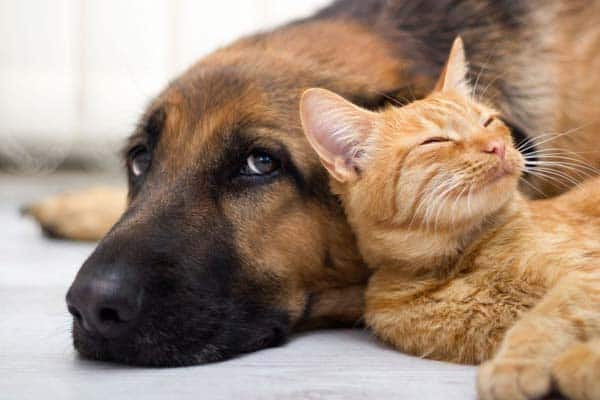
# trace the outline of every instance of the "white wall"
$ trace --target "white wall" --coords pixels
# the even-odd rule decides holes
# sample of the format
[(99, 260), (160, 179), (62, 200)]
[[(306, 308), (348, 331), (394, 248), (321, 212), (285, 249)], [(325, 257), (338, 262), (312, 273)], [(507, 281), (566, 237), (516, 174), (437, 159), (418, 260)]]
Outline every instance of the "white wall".
[(330, 0), (220, 0), (214, 1), (192, 0), (0, 0), (0, 156), (31, 168), (59, 161), (66, 157), (75, 155), (101, 159), (117, 151), (122, 141), (133, 128), (146, 103), (172, 78), (204, 54), (244, 34), (308, 14)]

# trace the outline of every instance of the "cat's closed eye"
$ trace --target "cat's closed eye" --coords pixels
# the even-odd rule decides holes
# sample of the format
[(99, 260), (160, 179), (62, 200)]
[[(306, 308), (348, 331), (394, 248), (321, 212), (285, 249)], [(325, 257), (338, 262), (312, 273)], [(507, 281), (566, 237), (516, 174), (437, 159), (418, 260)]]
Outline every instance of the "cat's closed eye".
[(424, 145), (428, 145), (433, 144), (447, 142), (451, 141), (449, 138), (445, 137), (431, 137), (433, 138), (429, 138), (421, 143), (422, 147)]
[(496, 116), (489, 116), (483, 123), (483, 127), (488, 127), (496, 120)]

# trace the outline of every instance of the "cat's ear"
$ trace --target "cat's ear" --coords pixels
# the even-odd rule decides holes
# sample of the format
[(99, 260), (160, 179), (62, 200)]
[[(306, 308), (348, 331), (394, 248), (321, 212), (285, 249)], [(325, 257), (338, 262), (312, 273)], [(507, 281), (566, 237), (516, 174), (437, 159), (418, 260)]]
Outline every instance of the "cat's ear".
[(377, 114), (359, 107), (340, 96), (324, 89), (309, 89), (303, 94), (300, 105), (300, 115), (305, 134), (309, 142), (320, 158), (321, 162), (333, 177), (341, 182), (351, 182), (357, 179), (360, 172), (360, 158), (364, 151), (364, 144), (372, 130)]
[(435, 92), (443, 92), (451, 90), (455, 90), (466, 96), (472, 96), (472, 88), (468, 80), (468, 75), (469, 69), (465, 54), (464, 45), (461, 37), (459, 35), (455, 40), (452, 46), (449, 57), (435, 88)]

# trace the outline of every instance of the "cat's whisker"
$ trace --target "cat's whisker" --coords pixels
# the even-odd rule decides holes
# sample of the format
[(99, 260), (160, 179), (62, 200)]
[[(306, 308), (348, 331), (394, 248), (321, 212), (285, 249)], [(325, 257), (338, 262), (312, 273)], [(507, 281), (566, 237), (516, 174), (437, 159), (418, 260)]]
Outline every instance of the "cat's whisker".
[(425, 226), (428, 232), (430, 225), (431, 221), (430, 214), (434, 212), (436, 205), (436, 200), (439, 194), (443, 193), (448, 187), (448, 183), (440, 185), (428, 195), (425, 202), (426, 202), (425, 206), (426, 206), (423, 218), (426, 224)]
[(531, 148), (532, 147), (536, 145), (536, 141), (555, 136), (557, 134), (553, 133), (545, 133), (534, 136), (527, 137), (525, 141), (524, 141), (516, 147), (520, 152), (526, 151), (530, 149), (530, 147), (523, 147), (531, 144)]
[(554, 138), (557, 134), (544, 134), (537, 137), (533, 137), (529, 138), (525, 141), (517, 146), (517, 150), (523, 153), (533, 150), (536, 152), (542, 151), (539, 149), (535, 149), (542, 140)]
[(563, 180), (557, 179), (557, 178), (553, 176), (540, 173), (536, 173), (536, 174), (531, 173), (531, 176), (533, 176), (537, 177), (546, 182), (549, 182), (556, 185), (561, 188), (565, 189), (571, 186), (572, 185), (567, 182), (566, 184)]
[[(420, 201), (411, 219), (409, 226), (409, 230), (412, 229), (413, 225), (417, 218), (419, 218), (424, 222), (426, 221), (426, 217), (429, 213), (429, 209), (433, 196), (431, 191), (424, 196), (421, 196)], [(434, 192), (438, 190), (439, 188), (435, 188)]]
[(559, 152), (555, 151), (553, 152), (542, 152), (528, 156), (523, 157), (526, 160), (531, 160), (535, 161), (542, 160), (559, 160), (570, 161), (586, 167), (600, 173), (600, 169), (597, 168), (587, 162), (583, 159), (579, 157), (577, 153), (571, 154), (568, 152)]
[(455, 209), (458, 204), (459, 200), (463, 198), (462, 197), (465, 192), (469, 187), (471, 185), (465, 185), (461, 191), (455, 199), (450, 210), (452, 214), (452, 223), (454, 224), (456, 220), (456, 217), (457, 213), (455, 210)]
[(444, 208), (446, 202), (450, 197), (451, 193), (459, 188), (462, 181), (461, 176), (459, 176), (453, 180), (453, 182), (447, 190), (443, 192), (441, 196), (436, 200), (437, 206), (437, 210), (434, 221), (434, 233), (437, 233), (437, 229), (440, 215)]
[[(472, 97), (475, 99), (479, 98), (481, 100), (482, 96), (476, 96), (477, 92), (479, 88), (480, 80), (485, 70), (486, 71), (492, 71), (488, 67), (490, 66), (492, 61), (495, 57), (496, 51), (500, 45), (500, 41), (494, 45), (494, 47), (490, 51), (483, 65), (481, 66), (476, 79), (473, 89)], [(471, 65), (472, 68), (475, 65)]]
[(568, 175), (556, 170), (545, 168), (536, 167), (532, 169), (526, 169), (526, 172), (533, 176), (537, 176), (548, 180), (553, 182), (560, 183), (565, 187), (576, 186), (579, 182)]
[(424, 200), (425, 210), (423, 214), (423, 219), (425, 223), (425, 228), (429, 231), (431, 220), (430, 213), (431, 215), (435, 211), (436, 203), (435, 202), (439, 195), (443, 193), (449, 186), (449, 182), (444, 184), (441, 184), (432, 191), (429, 194)]
[[(376, 91), (377, 94), (383, 97), (395, 106), (402, 107), (411, 103), (410, 99), (407, 98), (403, 96), (401, 97), (394, 97), (382, 92), (378, 91)], [(405, 102), (404, 103), (399, 100), (404, 100)]]
[(600, 153), (600, 150), (592, 150), (580, 152), (581, 151), (575, 151), (563, 149), (556, 147), (548, 147), (535, 151), (538, 152), (555, 151), (564, 154), (570, 154), (576, 156), (578, 156), (584, 154), (596, 154)]
[(469, 215), (472, 215), (472, 206), (471, 202), (472, 192), (474, 187), (475, 186), (471, 185), (468, 192), (467, 197), (467, 209), (469, 213)]
[[(538, 158), (543, 156), (547, 157), (554, 156), (567, 156), (569, 153), (554, 152), (550, 151), (539, 151), (541, 152), (532, 153), (524, 156), (524, 158)], [(573, 158), (578, 160), (582, 160), (581, 158), (577, 158), (573, 157)]]
[(585, 160), (577, 157), (573, 157), (559, 153), (546, 153), (548, 154), (543, 154), (535, 156), (535, 155), (523, 157), (526, 161), (553, 160), (563, 160), (575, 162), (580, 164), (585, 165), (591, 168), (598, 169), (589, 163)]
[[(540, 145), (551, 141), (563, 134), (551, 133), (541, 134), (530, 138), (523, 143), (527, 143), (527, 145), (521, 144), (516, 148), (521, 152), (525, 152), (529, 151), (533, 149), (537, 152), (543, 151), (547, 149), (536, 149), (535, 146), (539, 147)], [(572, 132), (567, 132), (564, 134), (568, 134)]]
[[(423, 206), (425, 206), (422, 219), (425, 223), (425, 228), (429, 231), (429, 215), (431, 212), (432, 207), (435, 207), (433, 200), (437, 197), (438, 193), (442, 193), (447, 187), (448, 183), (443, 183), (438, 186), (433, 190), (429, 192), (427, 196), (423, 199), (419, 207), (419, 210)], [(418, 216), (418, 213), (414, 214)]]
[(504, 77), (507, 73), (508, 72), (504, 72), (504, 73), (499, 74), (489, 82), (487, 86), (486, 86), (481, 94), (478, 98), (478, 101), (483, 102), (484, 102), (485, 96), (486, 95), (488, 90), (499, 80)]
[(418, 199), (419, 199), (417, 204), (413, 205), (413, 208), (415, 208), (415, 211), (414, 211), (410, 222), (408, 226), (408, 230), (411, 230), (416, 219), (425, 203), (425, 201), (423, 201), (424, 193), (422, 192), (418, 194)]
[(445, 196), (447, 191), (451, 190), (452, 185), (453, 185), (452, 181), (448, 181), (447, 183), (439, 185), (438, 189), (431, 192), (427, 199), (426, 209), (424, 214), (425, 226), (426, 230), (429, 231), (431, 230), (436, 231), (436, 221), (434, 217), (439, 209), (439, 205), (443, 200)]
[(587, 127), (591, 124), (590, 123), (582, 125), (576, 128), (574, 128), (565, 132), (553, 135), (544, 139), (540, 141), (536, 141), (531, 147), (523, 149), (520, 149), (520, 151), (524, 152), (531, 149), (533, 147), (538, 146), (538, 147), (544, 144), (573, 133), (574, 133)]
[(525, 161), (529, 163), (540, 163), (563, 162), (578, 165), (584, 167), (593, 171), (600, 171), (596, 168), (594, 166), (587, 163), (583, 160), (576, 158), (565, 156), (558, 154), (552, 155), (543, 155), (542, 157), (526, 158), (525, 157)]
[[(494, 52), (492, 50), (488, 56), (485, 62), (484, 63), (481, 67), (478, 73), (474, 84), (473, 87), (471, 96), (475, 99), (477, 98), (477, 91), (479, 87), (480, 80), (484, 72), (488, 67), (494, 56)], [(498, 44), (495, 45), (498, 46)]]
[[(449, 211), (452, 215), (451, 222), (454, 223), (454, 205), (460, 197), (462, 194), (462, 189), (459, 194), (454, 196), (454, 200), (450, 205), (448, 209)], [(465, 189), (464, 182), (460, 182), (454, 189), (447, 194), (445, 201), (448, 201), (452, 200), (452, 193), (455, 193), (459, 190), (461, 186), (463, 186), (463, 190)], [(446, 204), (444, 204), (443, 212), (444, 211), (446, 211)], [(435, 222), (439, 222), (439, 218), (438, 220)]]
[[(409, 229), (412, 228), (413, 223), (420, 214), (423, 207), (425, 207), (423, 215), (423, 218), (425, 221), (429, 212), (429, 208), (431, 204), (433, 199), (438, 192), (442, 192), (445, 188), (446, 183), (438, 186), (433, 190), (428, 193), (427, 196), (420, 195), (420, 202), (417, 207), (414, 213), (413, 212), (413, 217), (409, 225)], [(425, 190), (426, 188), (422, 189)]]
[(545, 194), (539, 189), (534, 185), (526, 179), (524, 177), (520, 177), (519, 181), (525, 183), (525, 184), (536, 192), (541, 196), (541, 198), (545, 197)]
[(596, 168), (585, 163), (575, 161), (559, 159), (546, 159), (542, 160), (526, 160), (525, 165), (529, 167), (541, 167), (556, 168), (571, 171), (577, 174), (577, 176), (582, 176), (586, 178), (594, 177), (600, 175), (600, 170)]
[(439, 199), (436, 199), (435, 207), (433, 208), (437, 210), (435, 214), (435, 218), (433, 220), (433, 234), (437, 234), (438, 230), (438, 223), (441, 212), (443, 211), (448, 197), (451, 190), (447, 190)]
[[(578, 184), (578, 181), (600, 175), (600, 169), (588, 163), (580, 157), (578, 153), (574, 152), (566, 151), (562, 149), (553, 147), (553, 148), (542, 149), (524, 157), (526, 167), (531, 175), (536, 175), (534, 171), (545, 172), (546, 175), (542, 177), (540, 173), (537, 174), (540, 178), (563, 184), (567, 187)], [(570, 171), (573, 176), (569, 176), (565, 171)], [(566, 185), (564, 182), (570, 182)]]
[(600, 169), (593, 166), (580, 159), (561, 155), (553, 155), (551, 156), (547, 155), (543, 157), (533, 158), (525, 158), (525, 164), (529, 166), (556, 166), (574, 169), (582, 172), (585, 171), (593, 176), (600, 175)]
[(435, 213), (435, 217), (433, 220), (433, 233), (437, 235), (438, 229), (438, 224), (439, 218), (441, 213), (444, 209), (448, 194), (451, 191), (446, 191), (442, 197), (436, 200), (436, 207), (433, 209), (437, 209), (437, 212)]
[(557, 167), (571, 171), (575, 173), (580, 177), (589, 178), (600, 175), (600, 171), (596, 169), (585, 164), (582, 164), (564, 161), (530, 161), (526, 162), (526, 166), (535, 168), (540, 167), (546, 167), (550, 168)]
[(555, 169), (544, 167), (532, 167), (527, 170), (530, 174), (534, 175), (536, 173), (544, 173), (548, 175), (556, 176), (568, 181), (571, 184), (576, 185), (579, 183), (576, 179), (569, 175), (561, 171)]
[(539, 149), (529, 154), (526, 154), (525, 157), (533, 157), (537, 155), (546, 155), (550, 154), (563, 155), (567, 155), (572, 156), (578, 159), (583, 160), (580, 155), (589, 154), (595, 154), (600, 153), (600, 150), (595, 151), (581, 152), (577, 152), (569, 151), (554, 147), (548, 147), (550, 148)]

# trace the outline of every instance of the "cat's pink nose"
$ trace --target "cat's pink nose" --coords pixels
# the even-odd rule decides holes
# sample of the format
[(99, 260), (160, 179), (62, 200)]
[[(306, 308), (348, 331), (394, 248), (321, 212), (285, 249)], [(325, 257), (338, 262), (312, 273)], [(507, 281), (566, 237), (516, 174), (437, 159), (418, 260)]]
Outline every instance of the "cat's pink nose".
[(495, 141), (491, 141), (484, 147), (483, 152), (490, 154), (494, 154), (498, 156), (501, 160), (505, 160), (506, 150), (506, 146), (504, 142), (497, 140), (493, 140)]

